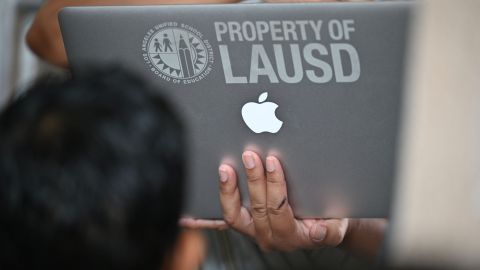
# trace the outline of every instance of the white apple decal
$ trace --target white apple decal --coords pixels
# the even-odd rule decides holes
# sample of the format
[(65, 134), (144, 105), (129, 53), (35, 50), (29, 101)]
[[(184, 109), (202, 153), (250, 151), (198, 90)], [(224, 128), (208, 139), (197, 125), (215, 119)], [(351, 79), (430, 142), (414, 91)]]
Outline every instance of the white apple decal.
[(268, 92), (265, 92), (260, 95), (258, 99), (258, 103), (252, 102), (247, 103), (243, 106), (241, 111), (243, 120), (250, 129), (255, 133), (264, 133), (262, 132), (277, 133), (283, 125), (283, 122), (278, 119), (275, 114), (275, 110), (277, 109), (278, 105), (272, 102), (265, 102), (268, 96)]

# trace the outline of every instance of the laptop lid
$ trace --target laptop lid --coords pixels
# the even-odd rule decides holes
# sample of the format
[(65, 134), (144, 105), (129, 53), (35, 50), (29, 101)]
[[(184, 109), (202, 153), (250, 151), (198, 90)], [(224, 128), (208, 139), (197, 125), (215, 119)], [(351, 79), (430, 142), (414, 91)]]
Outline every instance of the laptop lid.
[(290, 201), (300, 217), (385, 217), (389, 214), (394, 173), (403, 73), (404, 55), (410, 5), (403, 3), (344, 3), (339, 4), (276, 4), (102, 7), (75, 7), (63, 9), (60, 14), (62, 32), (70, 64), (73, 72), (88, 64), (107, 63), (126, 67), (143, 77), (175, 104), (187, 125), (189, 142), (189, 180), (186, 213), (197, 217), (208, 218), (222, 218), (218, 197), (218, 165), (222, 160), (236, 167), (245, 206), (248, 201), (240, 155), (244, 149), (255, 150), (264, 157), (270, 153), (278, 155), (285, 167)]

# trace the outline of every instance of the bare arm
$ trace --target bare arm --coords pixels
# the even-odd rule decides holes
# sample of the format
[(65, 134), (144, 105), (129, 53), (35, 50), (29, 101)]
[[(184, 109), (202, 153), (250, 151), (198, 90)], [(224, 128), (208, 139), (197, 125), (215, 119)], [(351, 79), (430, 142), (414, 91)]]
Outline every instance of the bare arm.
[(159, 4), (182, 4), (205, 3), (227, 3), (238, 2), (238, 0), (78, 0), (74, 1), (70, 0), (47, 0), (37, 14), (32, 25), (27, 34), (27, 43), (34, 53), (35, 53), (41, 58), (55, 65), (67, 68), (68, 64), (65, 50), (58, 20), (58, 13), (61, 8), (68, 6), (110, 5), (136, 5)]

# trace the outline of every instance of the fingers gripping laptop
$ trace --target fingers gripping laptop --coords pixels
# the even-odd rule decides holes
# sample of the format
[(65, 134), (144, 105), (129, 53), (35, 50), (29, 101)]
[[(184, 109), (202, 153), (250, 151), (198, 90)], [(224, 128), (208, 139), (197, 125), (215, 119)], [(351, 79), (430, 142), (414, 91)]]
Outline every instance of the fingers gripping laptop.
[[(254, 150), (263, 156), (272, 153), (280, 158), (285, 168), (289, 191), (289, 199), (300, 217), (385, 217), (389, 214), (395, 165), (396, 145), (401, 104), (404, 57), (410, 6), (404, 3), (279, 4), (101, 7), (85, 7), (65, 8), (60, 14), (61, 27), (70, 65), (74, 73), (84, 65), (110, 63), (125, 66), (143, 77), (176, 105), (189, 130), (189, 192), (186, 213), (200, 218), (220, 218), (222, 214), (218, 200), (217, 166), (222, 161), (237, 167), (241, 164), (241, 152), (246, 149)], [(243, 172), (238, 170), (239, 180), (245, 179)], [(246, 191), (244, 182), (240, 181), (241, 190)]]

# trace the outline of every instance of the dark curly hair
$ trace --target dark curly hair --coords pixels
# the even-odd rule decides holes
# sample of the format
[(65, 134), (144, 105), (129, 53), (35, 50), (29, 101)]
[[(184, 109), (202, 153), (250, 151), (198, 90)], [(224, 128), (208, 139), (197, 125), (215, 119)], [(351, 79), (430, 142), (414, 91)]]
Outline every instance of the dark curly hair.
[(164, 257), (171, 249), (176, 238), (178, 229), (177, 223), (182, 207), (185, 167), (185, 147), (183, 129), (180, 121), (167, 102), (149, 89), (144, 82), (124, 70), (116, 68), (97, 70), (86, 73), (76, 74), (75, 78), (54, 82), (40, 82), (6, 108), (0, 116), (0, 269), (158, 269)]

